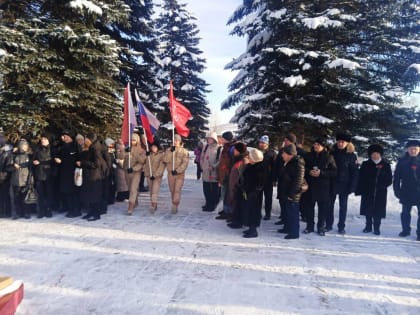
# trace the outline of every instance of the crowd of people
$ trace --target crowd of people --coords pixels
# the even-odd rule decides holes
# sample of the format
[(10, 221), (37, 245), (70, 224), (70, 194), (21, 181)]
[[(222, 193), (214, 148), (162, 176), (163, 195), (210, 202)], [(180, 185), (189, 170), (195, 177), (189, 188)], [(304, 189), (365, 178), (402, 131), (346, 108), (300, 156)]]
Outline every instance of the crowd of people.
[[(334, 207), (338, 197), (338, 212), (337, 229), (339, 234), (345, 234), (349, 194), (361, 195), (360, 214), (366, 216), (366, 224), (362, 232), (380, 235), (381, 220), (386, 217), (387, 197), (388, 187), (392, 185), (395, 195), (402, 205), (401, 221), (402, 230), (399, 236), (404, 237), (410, 235), (411, 211), (414, 205), (420, 212), (420, 140), (409, 140), (406, 144), (406, 153), (398, 161), (393, 175), (390, 164), (384, 157), (384, 149), (382, 145), (373, 142), (368, 148), (368, 159), (360, 164), (350, 135), (345, 133), (336, 134), (336, 141), (331, 147), (326, 138), (319, 138), (314, 141), (308, 153), (297, 143), (296, 135), (292, 133), (285, 135), (282, 143), (277, 147), (277, 151), (270, 147), (269, 137), (263, 134), (258, 141), (258, 148), (247, 149), (247, 144), (236, 140), (231, 132), (225, 132), (219, 137), (213, 133), (207, 137), (207, 144), (200, 150), (196, 150), (196, 160), (202, 172), (203, 188), (206, 203), (203, 207), (203, 211), (214, 211), (220, 198), (223, 202), (223, 210), (218, 213), (217, 220), (226, 220), (229, 227), (234, 229), (248, 227), (243, 233), (245, 238), (257, 237), (261, 219), (270, 221), (273, 202), (273, 190), (276, 186), (281, 213), (279, 220), (274, 223), (280, 227), (277, 232), (286, 234), (284, 239), (297, 239), (300, 234), (300, 220), (306, 223), (303, 233), (308, 234), (316, 231), (320, 237), (333, 230), (334, 222)], [(420, 215), (417, 221), (417, 240), (420, 241)], [(317, 209), (317, 221), (315, 230), (315, 213)]]
[[(228, 227), (235, 229), (247, 227), (242, 234), (246, 238), (258, 237), (258, 229), (262, 220), (270, 220), (273, 203), (273, 191), (276, 187), (281, 212), (279, 220), (274, 223), (279, 226), (278, 233), (285, 233), (285, 239), (300, 238), (300, 220), (306, 223), (303, 233), (307, 234), (316, 232), (320, 237), (333, 230), (335, 202), (338, 196), (338, 233), (345, 234), (348, 200), (349, 194), (361, 195), (360, 214), (366, 216), (365, 233), (380, 234), (381, 221), (386, 215), (388, 187), (393, 185), (394, 193), (402, 205), (401, 220), (402, 230), (399, 236), (404, 237), (411, 234), (411, 211), (414, 205), (420, 211), (420, 140), (409, 140), (406, 144), (407, 152), (398, 161), (393, 174), (389, 162), (384, 159), (384, 147), (373, 142), (368, 149), (368, 158), (360, 166), (350, 134), (338, 133), (335, 142), (331, 147), (325, 138), (319, 138), (314, 141), (309, 152), (298, 146), (296, 136), (292, 133), (286, 134), (281, 144), (274, 150), (267, 135), (258, 138), (258, 148), (249, 148), (246, 143), (237, 140), (231, 131), (219, 135), (214, 132), (209, 133), (204, 144), (200, 142), (194, 151), (197, 179), (202, 180), (205, 201), (202, 211), (214, 212), (221, 201), (224, 207), (215, 218), (226, 221)], [(81, 217), (90, 221), (98, 220), (115, 201), (128, 201), (127, 215), (131, 215), (138, 206), (139, 191), (145, 190), (145, 180), (150, 194), (150, 213), (157, 211), (162, 178), (166, 172), (171, 198), (171, 214), (177, 214), (189, 158), (181, 136), (175, 135), (171, 146), (164, 150), (158, 140), (148, 144), (145, 135), (133, 132), (129, 145), (108, 138), (103, 140), (93, 133), (84, 136), (64, 130), (60, 136), (60, 141), (54, 142), (46, 135), (41, 136), (38, 144), (32, 148), (27, 139), (21, 138), (14, 146), (0, 133), (0, 217), (29, 218), (35, 212), (38, 218), (53, 216), (53, 212), (65, 212), (68, 218)], [(420, 215), (417, 221), (417, 240), (420, 240)], [(37, 192), (35, 200), (30, 196), (31, 188)], [(317, 211), (317, 218), (315, 227), (315, 215)]]

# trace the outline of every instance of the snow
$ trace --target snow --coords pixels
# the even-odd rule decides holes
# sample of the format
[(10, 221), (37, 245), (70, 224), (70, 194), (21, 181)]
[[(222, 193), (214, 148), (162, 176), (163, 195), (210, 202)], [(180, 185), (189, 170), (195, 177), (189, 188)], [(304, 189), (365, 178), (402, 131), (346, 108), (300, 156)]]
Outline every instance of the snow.
[(327, 64), (329, 68), (334, 68), (341, 67), (352, 70), (356, 69), (361, 67), (359, 63), (349, 60), (341, 58), (339, 58), (329, 62), (325, 63)]
[(314, 115), (310, 113), (302, 114), (304, 113), (298, 113), (297, 116), (303, 118), (312, 119), (310, 120), (315, 120), (322, 124), (329, 124), (334, 122), (334, 121), (324, 116), (320, 115)]
[(176, 60), (172, 62), (171, 65), (175, 67), (179, 67), (183, 64), (182, 63), (180, 60)]
[[(242, 230), (228, 229), (224, 221), (214, 220), (215, 213), (202, 212), (202, 182), (195, 180), (195, 166), (191, 161), (183, 190), (180, 211), (175, 215), (169, 214), (169, 191), (164, 178), (157, 212), (153, 215), (148, 212), (149, 197), (147, 193), (140, 193), (140, 205), (131, 217), (125, 215), (127, 203), (116, 203), (100, 221), (88, 222), (79, 218), (67, 219), (60, 213), (49, 219), (1, 220), (0, 259), (1, 273), (23, 281), (25, 288), (25, 296), (15, 315), (99, 314), (116, 315), (126, 314), (231, 315), (245, 315), (320, 314), (418, 314), (420, 310), (419, 290), (420, 248), (413, 235), (403, 239), (397, 236), (400, 231), (400, 206), (390, 190), (386, 217), (383, 221), (380, 236), (362, 233), (365, 218), (359, 215), (360, 198), (350, 195), (345, 235), (339, 235), (335, 230), (322, 237), (315, 234), (302, 234), (299, 240), (286, 241), (276, 230), (275, 219), (263, 222), (257, 239), (243, 239)], [(274, 201), (273, 216), (277, 217), (279, 213), (278, 203)], [(338, 214), (338, 201), (336, 207), (336, 221)]]
[(306, 18), (302, 19), (302, 21), (306, 27), (310, 28), (311, 29), (316, 29), (319, 27), (323, 27), (327, 28), (331, 26), (334, 27), (341, 27), (343, 23), (339, 21), (330, 19), (326, 16), (318, 16), (320, 17), (310, 18)]
[(284, 79), (283, 78), (283, 82), (287, 84), (291, 87), (300, 86), (304, 86), (307, 82), (308, 81), (301, 76), (302, 75), (298, 75), (296, 76), (291, 76)]
[(350, 104), (345, 106), (345, 109), (351, 110), (362, 111), (370, 112), (375, 111), (380, 109), (380, 107), (376, 105), (366, 104)]
[(269, 16), (270, 18), (277, 19), (281, 19), (286, 13), (288, 11), (284, 8), (276, 11), (271, 12)]
[(298, 50), (285, 47), (279, 47), (281, 48), (277, 48), (276, 50), (290, 57), (290, 56), (298, 54), (300, 54), (300, 51)]
[(302, 68), (302, 70), (307, 71), (305, 70), (310, 70), (311, 68), (311, 64), (307, 63), (305, 63)]
[(186, 91), (194, 90), (196, 88), (190, 84), (186, 84), (182, 86), (181, 89), (181, 90)]
[(91, 1), (85, 0), (74, 0), (69, 2), (70, 7), (75, 8), (81, 9), (86, 8), (89, 12), (94, 13), (98, 15), (102, 15), (103, 13), (102, 9)]
[(175, 26), (173, 26), (172, 29), (173, 32), (178, 32), (179, 31), (179, 27)]
[(7, 55), (7, 51), (3, 49), (0, 48), (0, 57)]
[[(413, 68), (415, 70), (420, 74), (420, 64), (413, 64), (409, 66), (409, 69)], [(1, 56), (1, 51), (0, 54)]]

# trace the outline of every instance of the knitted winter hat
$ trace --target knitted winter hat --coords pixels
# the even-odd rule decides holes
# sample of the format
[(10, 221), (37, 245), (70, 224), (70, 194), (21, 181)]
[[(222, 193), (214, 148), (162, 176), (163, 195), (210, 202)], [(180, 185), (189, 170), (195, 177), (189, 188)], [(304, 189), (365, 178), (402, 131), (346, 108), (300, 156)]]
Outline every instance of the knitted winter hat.
[(233, 139), (233, 133), (230, 131), (226, 131), (228, 132), (224, 132), (222, 135), (222, 138), (229, 142), (231, 142)]
[(71, 131), (69, 130), (63, 130), (61, 134), (62, 135), (66, 135), (72, 138), (73, 138), (73, 135)]
[(251, 149), (249, 153), (249, 158), (252, 162), (256, 163), (261, 162), (263, 161), (264, 157), (263, 153), (260, 150), (256, 149)]
[(296, 146), (294, 144), (290, 144), (286, 146), (285, 146), (283, 150), (283, 152), (289, 155), (297, 155), (297, 153)]
[(269, 144), (269, 137), (267, 135), (263, 135), (259, 140), (259, 142), (266, 143), (264, 144)]

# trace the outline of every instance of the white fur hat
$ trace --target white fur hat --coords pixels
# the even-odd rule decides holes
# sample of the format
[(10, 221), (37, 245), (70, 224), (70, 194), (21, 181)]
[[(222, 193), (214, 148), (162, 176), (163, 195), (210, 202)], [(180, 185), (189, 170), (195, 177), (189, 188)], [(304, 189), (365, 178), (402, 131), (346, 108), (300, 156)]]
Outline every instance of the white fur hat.
[(249, 159), (253, 162), (255, 163), (262, 162), (264, 158), (263, 152), (257, 149), (251, 149), (249, 153)]

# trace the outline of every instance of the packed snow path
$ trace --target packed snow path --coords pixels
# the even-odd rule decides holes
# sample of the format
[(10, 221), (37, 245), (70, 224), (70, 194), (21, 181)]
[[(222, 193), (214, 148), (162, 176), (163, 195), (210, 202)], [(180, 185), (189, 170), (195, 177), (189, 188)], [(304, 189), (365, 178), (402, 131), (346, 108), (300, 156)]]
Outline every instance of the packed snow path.
[[(88, 314), (173, 315), (202, 315), (338, 314), (420, 314), (420, 242), (415, 241), (415, 229), (410, 237), (400, 239), (399, 206), (390, 189), (387, 219), (383, 221), (380, 236), (362, 233), (365, 218), (358, 215), (359, 198), (351, 196), (347, 226), (347, 234), (343, 236), (331, 231), (323, 238), (315, 234), (303, 235), (297, 240), (283, 240), (284, 235), (276, 233), (275, 218), (263, 222), (257, 239), (242, 239), (242, 230), (230, 230), (223, 221), (214, 220), (215, 214), (201, 211), (203, 202), (201, 182), (194, 179), (194, 165), (191, 165), (185, 185), (179, 214), (170, 215), (169, 194), (165, 178), (157, 212), (153, 215), (148, 212), (149, 198), (147, 192), (140, 195), (140, 205), (131, 217), (126, 215), (127, 203), (116, 203), (100, 221), (88, 222), (80, 218), (70, 219), (59, 213), (50, 219), (1, 219), (0, 260), (0, 274), (23, 280), (25, 285), (25, 297), (16, 315), (81, 315)], [(279, 207), (276, 201), (273, 214), (278, 217)]]

